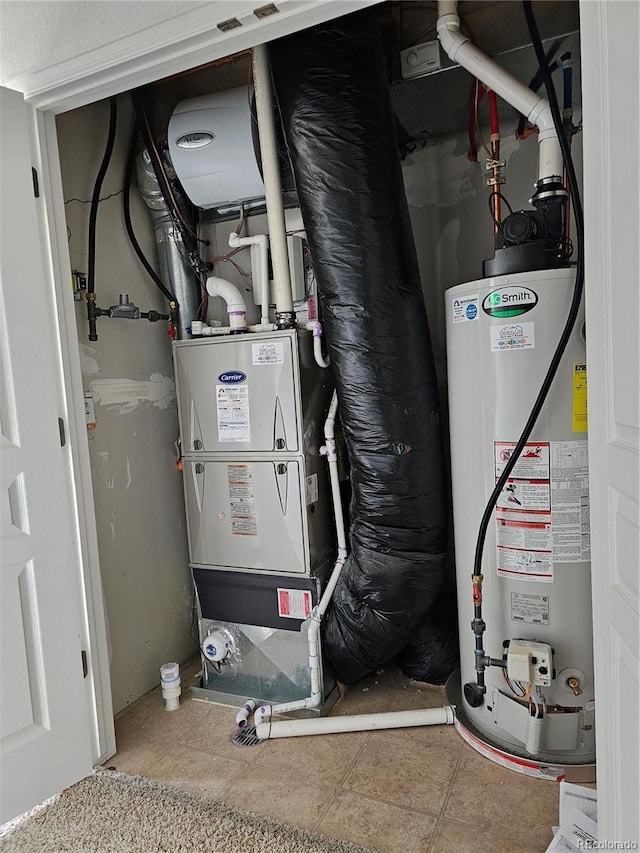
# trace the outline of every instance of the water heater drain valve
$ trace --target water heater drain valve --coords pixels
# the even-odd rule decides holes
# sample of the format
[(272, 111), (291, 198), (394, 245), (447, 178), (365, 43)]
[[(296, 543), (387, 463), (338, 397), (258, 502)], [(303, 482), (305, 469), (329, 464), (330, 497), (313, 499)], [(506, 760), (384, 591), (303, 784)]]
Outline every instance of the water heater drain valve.
[(220, 663), (226, 660), (231, 654), (233, 644), (222, 632), (217, 631), (210, 632), (202, 643), (202, 650), (206, 658), (213, 663)]
[(507, 673), (510, 679), (528, 684), (548, 687), (551, 683), (553, 671), (553, 650), (549, 644), (520, 639), (512, 639), (509, 644), (507, 655)]

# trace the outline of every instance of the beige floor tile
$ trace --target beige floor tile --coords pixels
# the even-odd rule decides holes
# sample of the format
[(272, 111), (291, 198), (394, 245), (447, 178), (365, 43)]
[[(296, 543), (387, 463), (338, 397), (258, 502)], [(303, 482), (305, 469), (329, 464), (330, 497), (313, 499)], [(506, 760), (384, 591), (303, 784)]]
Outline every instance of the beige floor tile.
[[(403, 739), (427, 746), (437, 745), (457, 751), (461, 750), (464, 742), (454, 729), (453, 725), (440, 725), (436, 726), (424, 726), (393, 730), (389, 730), (389, 734), (400, 735)], [(436, 708), (440, 708), (447, 704), (443, 690), (437, 687), (424, 688), (409, 687), (405, 690), (395, 691), (386, 710), (391, 712), (400, 711)]]
[(370, 847), (382, 853), (423, 853), (427, 850), (437, 822), (434, 816), (411, 811), (346, 791), (341, 791), (326, 815), (322, 818), (317, 830), (331, 837), (346, 839), (365, 847)]
[(434, 685), (419, 685), (414, 682), (407, 681), (402, 687), (394, 689), (389, 706), (389, 710), (408, 710), (416, 708), (427, 708), (442, 707), (448, 703), (444, 688)]
[(255, 811), (294, 826), (310, 830), (314, 828), (331, 803), (336, 793), (336, 789), (314, 783), (310, 784), (303, 773), (284, 774), (270, 769), (252, 765), (235, 781), (233, 785), (224, 795), (224, 801), (246, 810)]
[[(547, 843), (543, 846), (527, 839), (526, 834), (522, 833), (518, 826), (514, 827), (512, 835), (504, 835), (485, 830), (479, 827), (446, 820), (442, 820), (438, 827), (429, 853), (478, 853), (478, 851), (490, 851), (490, 853), (541, 853), (546, 849)], [(505, 831), (504, 815), (495, 821), (497, 830)], [(488, 819), (485, 815), (483, 819), (483, 826), (487, 825)], [(548, 841), (551, 841), (552, 834), (550, 830)], [(491, 823), (495, 822), (492, 817)]]
[(558, 816), (559, 790), (555, 782), (530, 778), (511, 770), (503, 768), (476, 753), (466, 745), (443, 816), (449, 819), (476, 826), (487, 826), (487, 815), (502, 815), (507, 820), (510, 816), (517, 822), (518, 838), (524, 839), (544, 850), (551, 839), (550, 826), (557, 824)]
[(209, 704), (193, 700), (188, 691), (183, 691), (179, 707), (173, 711), (167, 711), (160, 690), (153, 690), (116, 717), (116, 737), (119, 749), (121, 741), (128, 742), (134, 737), (147, 741), (176, 741), (188, 732), (195, 726), (199, 726), (203, 732), (207, 730), (211, 708)]
[(440, 813), (451, 784), (460, 754), (458, 750), (451, 750), (448, 745), (426, 745), (390, 732), (375, 732), (371, 738), (342, 786), (348, 790), (403, 807), (427, 812), (433, 815)]
[(254, 763), (288, 775), (303, 775), (306, 784), (318, 784), (334, 787), (339, 786), (354, 760), (367, 740), (369, 733), (346, 733), (317, 736), (270, 739)]
[(143, 741), (133, 738), (124, 744), (119, 744), (117, 753), (102, 766), (113, 769), (121, 773), (132, 775), (144, 775), (147, 769), (170, 751), (171, 747), (168, 743), (160, 741)]
[(232, 738), (238, 730), (235, 720), (238, 709), (218, 704), (208, 703), (206, 720), (184, 729), (177, 737), (177, 741), (193, 749), (201, 750), (210, 754), (250, 763), (256, 759), (265, 746), (261, 745), (251, 747), (239, 747), (232, 743)]
[(331, 711), (330, 715), (345, 715), (382, 712), (386, 710), (396, 689), (400, 687), (402, 680), (401, 673), (395, 668), (383, 669), (378, 673), (360, 680), (354, 684), (345, 686), (345, 695)]
[(248, 766), (245, 762), (234, 761), (180, 746), (166, 754), (147, 768), (145, 776), (206, 798), (219, 798)]

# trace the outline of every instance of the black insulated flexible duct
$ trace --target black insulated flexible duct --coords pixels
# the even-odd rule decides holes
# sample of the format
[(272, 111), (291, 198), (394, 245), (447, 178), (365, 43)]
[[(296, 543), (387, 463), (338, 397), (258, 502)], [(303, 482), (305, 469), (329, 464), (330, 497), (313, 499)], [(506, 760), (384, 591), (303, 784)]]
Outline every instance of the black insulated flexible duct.
[[(352, 490), (350, 552), (324, 624), (324, 652), (341, 680), (350, 684), (396, 656), (414, 637), (417, 627), (438, 599), (443, 584), (446, 541), (445, 469), (437, 384), (428, 326), (403, 182), (381, 44), (370, 14), (360, 13), (286, 38), (271, 45), (272, 71), (319, 291), (328, 347), (335, 372), (342, 422), (351, 465)], [(422, 677), (430, 678), (427, 665)]]

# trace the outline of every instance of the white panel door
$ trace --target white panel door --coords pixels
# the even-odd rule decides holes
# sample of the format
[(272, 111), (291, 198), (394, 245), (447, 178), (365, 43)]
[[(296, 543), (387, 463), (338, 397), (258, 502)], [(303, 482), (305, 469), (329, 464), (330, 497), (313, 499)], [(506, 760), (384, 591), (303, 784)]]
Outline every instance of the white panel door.
[(19, 93), (0, 88), (0, 616), (0, 822), (15, 816), (91, 772), (90, 715), (83, 683), (79, 573), (75, 557), (74, 526), (58, 422), (60, 378), (59, 344), (55, 330), (55, 315), (47, 280), (51, 273), (44, 248), (39, 239), (39, 221), (31, 168), (30, 143), (33, 114)]
[(592, 586), (593, 590), (599, 840), (624, 847), (640, 842), (640, 715), (640, 588), (639, 565), (640, 543), (640, 360), (639, 343), (640, 312), (639, 291), (640, 265), (640, 175), (638, 157), (640, 86), (640, 4), (607, 0), (607, 2), (581, 2), (584, 146), (584, 192), (586, 239), (586, 309), (592, 533)]

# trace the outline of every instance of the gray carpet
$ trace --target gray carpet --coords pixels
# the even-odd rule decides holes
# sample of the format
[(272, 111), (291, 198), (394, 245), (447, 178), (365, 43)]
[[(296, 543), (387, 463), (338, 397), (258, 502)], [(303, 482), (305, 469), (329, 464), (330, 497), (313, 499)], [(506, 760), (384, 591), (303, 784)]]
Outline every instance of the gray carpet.
[(242, 811), (220, 802), (208, 801), (149, 780), (98, 769), (92, 776), (87, 777), (22, 818), (3, 828), (0, 847), (3, 853), (171, 853), (365, 853), (364, 849), (351, 844), (293, 828), (256, 814)]

